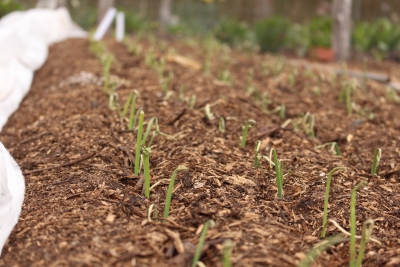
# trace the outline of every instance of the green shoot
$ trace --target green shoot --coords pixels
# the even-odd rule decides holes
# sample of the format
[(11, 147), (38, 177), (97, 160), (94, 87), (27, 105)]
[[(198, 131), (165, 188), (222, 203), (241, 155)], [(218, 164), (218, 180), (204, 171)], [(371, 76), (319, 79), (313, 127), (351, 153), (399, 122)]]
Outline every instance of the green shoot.
[(263, 112), (267, 112), (268, 110), (268, 103), (269, 105), (272, 101), (269, 98), (268, 92), (264, 92), (262, 95), (262, 110)]
[(139, 114), (139, 119), (138, 128), (136, 145), (135, 162), (134, 171), (134, 175), (139, 175), (140, 156), (142, 140), (143, 127), (144, 117), (144, 112), (142, 109)]
[(312, 248), (307, 254), (305, 258), (301, 260), (301, 262), (296, 266), (299, 267), (309, 267), (314, 261), (318, 256), (320, 254), (332, 246), (341, 243), (346, 242), (348, 239), (341, 236), (333, 236), (335, 237), (328, 238), (322, 241)]
[(135, 114), (137, 99), (139, 95), (134, 95), (132, 100), (131, 102), (130, 113), (128, 126), (128, 130), (132, 130), (134, 126), (135, 124), (136, 126), (136, 118)]
[(189, 102), (189, 107), (190, 109), (194, 109), (194, 107), (196, 103), (196, 95), (192, 95)]
[(147, 148), (142, 148), (143, 161), (144, 175), (144, 187), (145, 197), (148, 198), (150, 197), (150, 169), (149, 158), (151, 153), (151, 149), (149, 147)]
[(337, 142), (330, 142), (314, 147), (317, 149), (324, 148), (322, 147), (330, 146), (330, 149), (329, 150), (333, 155), (340, 156), (342, 155), (338, 144)]
[(117, 93), (115, 93), (115, 87), (117, 86), (113, 85), (111, 91), (109, 95), (109, 106), (110, 110), (116, 110), (117, 108), (115, 101), (119, 99), (117, 98), (119, 98)]
[(386, 99), (390, 101), (392, 101), (397, 104), (399, 104), (400, 103), (400, 99), (396, 92), (396, 90), (391, 87), (388, 86), (386, 89)]
[(221, 75), (221, 76), (220, 80), (225, 83), (229, 85), (230, 86), (232, 86), (233, 85), (232, 76), (229, 70), (224, 70)]
[(164, 95), (166, 95), (168, 93), (168, 89), (170, 80), (170, 77), (166, 77), (161, 79), (161, 84)]
[(329, 172), (326, 184), (326, 188), (324, 204), (324, 209), (322, 227), (321, 238), (325, 238), (327, 222), (328, 205), (329, 199), (330, 186), (332, 175), (337, 171), (341, 169), (347, 170), (346, 169), (345, 167), (335, 167)]
[(205, 241), (207, 232), (209, 228), (213, 228), (215, 226), (215, 222), (211, 219), (212, 220), (209, 220), (204, 224), (198, 244), (196, 250), (191, 267), (196, 267), (199, 261), (204, 243)]
[(261, 142), (262, 141), (258, 140), (257, 139), (255, 149), (254, 164), (254, 168), (258, 168), (260, 164), (259, 159), (259, 151), (261, 143)]
[(178, 98), (181, 102), (184, 98), (185, 85), (181, 85), (179, 89), (179, 93)]
[(162, 77), (164, 72), (165, 63), (165, 59), (163, 58), (161, 58), (158, 64), (154, 64), (154, 67), (158, 75), (158, 77)]
[(351, 95), (351, 90), (352, 90), (351, 86), (348, 86), (346, 90), (345, 98), (346, 104), (346, 108), (348, 115), (351, 115), (352, 113)]
[(169, 214), (170, 206), (172, 197), (172, 193), (175, 182), (175, 179), (177, 175), (178, 171), (188, 170), (188, 168), (184, 166), (178, 166), (173, 172), (173, 173), (171, 177), (167, 193), (165, 205), (163, 218), (166, 219), (168, 218)]
[(278, 198), (282, 198), (283, 196), (283, 163), (279, 162), (277, 156), (276, 151), (275, 149), (271, 149), (274, 163), (275, 167), (276, 177), (276, 182), (278, 190), (277, 195)]
[(130, 93), (125, 103), (123, 111), (121, 112), (121, 116), (123, 119), (126, 115), (129, 108), (129, 106), (132, 100), (133, 96), (133, 91), (131, 92)]
[(215, 117), (211, 110), (210, 104), (206, 104), (205, 109), (205, 114), (208, 120), (210, 120), (210, 121), (215, 119)]
[(371, 237), (374, 226), (374, 220), (370, 219), (366, 221), (365, 221), (363, 225), (362, 231), (362, 235), (361, 239), (359, 252), (357, 257), (356, 266), (356, 267), (360, 267), (362, 266), (362, 262), (365, 250), (365, 247)]
[(107, 54), (105, 60), (104, 59), (103, 71), (104, 87), (103, 89), (104, 93), (108, 94), (109, 84), (110, 68), (111, 70), (112, 56), (109, 54)]
[(225, 133), (225, 121), (223, 117), (220, 117), (219, 119), (219, 123), (218, 128), (221, 133)]
[(253, 126), (250, 124), (254, 124), (257, 122), (253, 121), (255, 120), (249, 119), (242, 128), (242, 136), (240, 138), (240, 146), (243, 148), (245, 148), (247, 140), (248, 130)]
[(154, 48), (152, 47), (150, 47), (147, 52), (145, 56), (145, 61), (146, 65), (151, 67), (152, 65), (153, 67), (154, 61)]
[(234, 243), (230, 240), (225, 240), (223, 244), (223, 250), (222, 255), (223, 267), (230, 267), (232, 266), (231, 259), (232, 250), (234, 246)]
[(281, 119), (285, 119), (286, 108), (284, 104), (283, 103), (280, 107), (279, 115)]
[(346, 89), (348, 86), (348, 82), (346, 81), (342, 81), (340, 89), (339, 94), (338, 102), (340, 103), (344, 103), (343, 102), (345, 98), (346, 93)]
[(250, 70), (249, 68), (249, 72), (246, 84), (246, 92), (249, 92), (250, 87), (251, 88), (254, 75), (254, 71), (252, 68)]
[(303, 124), (303, 129), (306, 134), (312, 136), (310, 137), (315, 138), (314, 125), (315, 121), (314, 116), (308, 113), (305, 113), (307, 114), (303, 117), (302, 126)]
[(374, 154), (373, 163), (371, 169), (371, 174), (374, 175), (378, 175), (378, 170), (382, 153), (381, 149), (379, 148), (377, 149), (376, 150)]
[(357, 190), (358, 190), (365, 186), (367, 183), (366, 181), (362, 181), (355, 186), (352, 191), (351, 201), (350, 212), (350, 263), (350, 267), (355, 267), (356, 261), (356, 198)]
[(143, 136), (141, 145), (144, 146), (150, 133), (151, 129), (154, 123), (156, 129), (157, 130), (153, 131), (152, 137), (147, 145), (147, 147), (150, 147), (157, 133), (158, 134), (171, 138), (174, 138), (160, 131), (160, 130), (157, 117), (153, 117), (148, 123), (146, 130)]

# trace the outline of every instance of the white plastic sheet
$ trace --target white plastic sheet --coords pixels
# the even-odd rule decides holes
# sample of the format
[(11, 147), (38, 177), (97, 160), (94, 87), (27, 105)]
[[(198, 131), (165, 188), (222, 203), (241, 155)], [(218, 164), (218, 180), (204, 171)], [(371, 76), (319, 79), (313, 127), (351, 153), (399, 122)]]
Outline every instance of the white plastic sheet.
[[(34, 9), (22, 12), (14, 12), (4, 17), (0, 21), (0, 131), (9, 118), (16, 110), (27, 93), (31, 85), (34, 71), (41, 67), (45, 61), (48, 55), (48, 45), (73, 37), (86, 37), (87, 33), (82, 30), (72, 22), (67, 9), (62, 8), (56, 10), (42, 9)], [(8, 237), (18, 220), (23, 201), (25, 185), (23, 176), (21, 170), (0, 141), (0, 256), (3, 247)]]

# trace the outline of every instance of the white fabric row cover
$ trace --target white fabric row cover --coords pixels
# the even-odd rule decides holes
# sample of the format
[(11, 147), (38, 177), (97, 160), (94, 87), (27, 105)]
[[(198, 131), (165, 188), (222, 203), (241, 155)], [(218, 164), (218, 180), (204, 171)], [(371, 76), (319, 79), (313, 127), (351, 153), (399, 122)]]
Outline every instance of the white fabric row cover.
[[(50, 44), (74, 37), (82, 38), (87, 36), (87, 33), (74, 24), (66, 8), (60, 8), (56, 10), (44, 9), (32, 9), (27, 11), (17, 12), (13, 12), (3, 17), (0, 21), (0, 131), (12, 113), (16, 111), (25, 95), (28, 93), (32, 82), (34, 71), (40, 68), (45, 61), (48, 55), (48, 47)], [(0, 142), (0, 256), (3, 247), (10, 233), (17, 222), (21, 209), (24, 196), (24, 179), (20, 169), (4, 146)]]

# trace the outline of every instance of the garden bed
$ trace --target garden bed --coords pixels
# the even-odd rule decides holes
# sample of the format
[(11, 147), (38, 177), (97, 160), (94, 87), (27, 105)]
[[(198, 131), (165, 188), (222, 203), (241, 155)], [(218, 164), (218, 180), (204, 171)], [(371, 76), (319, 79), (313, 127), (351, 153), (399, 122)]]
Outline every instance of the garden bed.
[[(173, 52), (203, 63), (209, 60), (208, 75), (194, 65), (187, 67), (167, 59), (162, 75), (172, 74), (166, 97), (156, 71), (145, 64), (151, 41), (141, 41), (142, 51), (136, 55), (129, 53), (125, 45), (106, 40), (106, 46), (115, 59), (111, 69), (110, 81), (117, 84), (118, 101), (123, 106), (133, 88), (140, 92), (137, 105), (145, 110), (145, 121), (157, 116), (161, 131), (173, 137), (156, 136), (150, 158), (152, 184), (170, 177), (176, 166), (185, 165), (189, 171), (179, 173), (175, 184), (169, 219), (163, 223), (148, 220), (148, 209), (152, 203), (162, 215), (169, 182), (162, 182), (151, 191), (150, 199), (145, 198), (137, 184), (139, 177), (133, 174), (136, 133), (127, 129), (127, 119), (119, 120), (117, 111), (110, 109), (107, 97), (103, 92), (102, 68), (96, 57), (90, 53), (88, 40), (72, 39), (52, 46), (47, 63), (36, 73), (32, 88), (19, 109), (9, 120), (0, 135), (0, 139), (16, 160), (25, 175), (26, 192), (20, 220), (4, 248), (0, 266), (172, 266), (190, 266), (204, 223), (213, 218), (216, 226), (208, 230), (201, 260), (208, 266), (222, 266), (221, 257), (225, 240), (233, 240), (232, 261), (235, 266), (296, 266), (319, 240), (321, 229), (327, 175), (333, 167), (345, 166), (348, 171), (338, 171), (332, 176), (328, 216), (349, 232), (351, 191), (358, 182), (366, 180), (368, 184), (357, 193), (357, 234), (361, 232), (362, 223), (370, 218), (376, 220), (372, 236), (382, 243), (367, 243), (363, 266), (400, 266), (400, 242), (398, 235), (400, 221), (399, 172), (400, 113), (393, 94), (389, 94), (385, 86), (375, 82), (360, 83), (351, 93), (352, 110), (338, 101), (340, 88), (345, 79), (321, 72), (293, 66), (283, 59), (253, 54), (240, 54), (222, 47), (203, 46), (199, 44), (167, 41), (154, 45), (154, 60)], [(283, 199), (278, 199), (274, 167), (263, 158), (259, 168), (254, 168), (254, 151), (257, 139), (261, 141), (260, 154), (269, 157), (271, 148), (276, 149), (278, 157), (283, 163), (284, 178)], [(343, 242), (322, 253), (316, 260), (316, 266), (347, 266), (349, 261), (349, 242)], [(239, 146), (242, 127), (250, 118), (257, 122), (250, 130), (245, 148)], [(378, 175), (370, 175), (374, 152), (381, 147), (382, 156)], [(307, 112), (315, 117), (313, 138), (307, 123), (302, 123)], [(316, 148), (329, 142), (337, 142), (342, 155), (335, 155), (329, 146)], [(341, 232), (330, 222), (327, 228), (327, 237)], [(204, 112), (208, 103), (215, 119), (211, 120)], [(221, 116), (225, 122), (225, 133), (219, 126)], [(197, 97), (193, 109), (189, 106), (193, 95)], [(283, 104), (287, 112), (279, 112)]]

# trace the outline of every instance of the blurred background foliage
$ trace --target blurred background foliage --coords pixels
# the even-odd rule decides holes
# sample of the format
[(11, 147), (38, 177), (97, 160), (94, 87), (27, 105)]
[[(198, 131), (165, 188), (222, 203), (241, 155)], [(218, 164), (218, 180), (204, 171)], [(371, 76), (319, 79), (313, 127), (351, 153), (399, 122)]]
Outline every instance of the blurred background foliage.
[[(324, 0), (172, 0), (172, 14), (171, 23), (168, 29), (168, 34), (180, 36), (211, 36), (223, 43), (242, 49), (258, 50), (264, 52), (284, 52), (293, 53), (299, 56), (305, 56), (312, 47), (331, 47), (332, 20), (330, 16), (330, 0)], [(353, 18), (352, 43), (353, 50), (359, 53), (368, 53), (379, 59), (400, 50), (400, 28), (398, 14), (400, 10), (400, 0), (353, 0)], [(126, 13), (126, 33), (148, 32), (157, 30), (160, 0), (116, 0), (116, 7)], [(68, 6), (72, 17), (83, 28), (90, 29), (96, 26), (97, 16), (97, 0), (68, 0)], [(21, 10), (34, 7), (36, 0), (0, 0), (0, 17), (14, 10)]]

